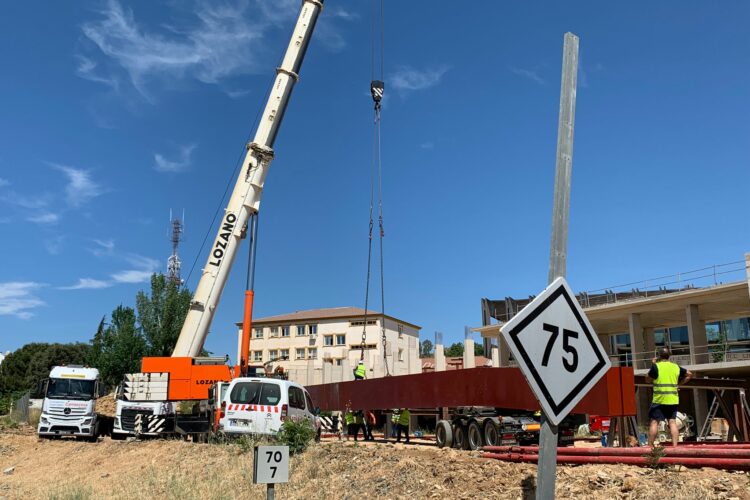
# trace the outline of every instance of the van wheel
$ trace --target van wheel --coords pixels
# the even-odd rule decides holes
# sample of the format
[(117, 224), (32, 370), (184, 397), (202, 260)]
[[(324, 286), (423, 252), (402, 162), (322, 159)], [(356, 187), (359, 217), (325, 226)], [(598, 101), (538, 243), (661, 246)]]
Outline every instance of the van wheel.
[(487, 446), (498, 446), (500, 441), (498, 428), (491, 419), (485, 420), (484, 429), (484, 441)]
[(448, 447), (448, 448), (452, 447), (454, 439), (453, 435), (453, 431), (450, 422), (445, 420), (441, 420), (437, 422), (436, 431), (436, 442), (439, 448)]
[(468, 449), (472, 450), (476, 450), (480, 449), (483, 445), (482, 433), (481, 429), (479, 425), (476, 421), (471, 421), (468, 426), (466, 431), (467, 437), (467, 441)]

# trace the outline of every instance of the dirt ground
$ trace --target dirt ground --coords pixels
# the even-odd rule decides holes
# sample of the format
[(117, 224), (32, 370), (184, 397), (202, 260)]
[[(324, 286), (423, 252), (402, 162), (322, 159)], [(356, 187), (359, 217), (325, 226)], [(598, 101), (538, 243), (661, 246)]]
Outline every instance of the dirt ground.
[[(223, 499), (236, 498), (265, 498), (265, 487), (252, 485), (252, 450), (237, 444), (196, 444), (174, 440), (116, 442), (105, 438), (94, 444), (66, 440), (40, 441), (29, 431), (0, 434), (0, 499), (33, 498), (66, 499), (111, 498)], [(478, 458), (478, 453), (423, 446), (330, 441), (315, 445), (300, 456), (292, 457), (290, 483), (276, 487), (276, 497), (280, 499), (441, 498), (469, 499), (534, 497), (535, 465), (507, 463)], [(620, 466), (562, 466), (558, 467), (557, 498), (596, 499), (627, 498), (732, 498), (750, 500), (750, 475), (709, 469), (673, 471)]]

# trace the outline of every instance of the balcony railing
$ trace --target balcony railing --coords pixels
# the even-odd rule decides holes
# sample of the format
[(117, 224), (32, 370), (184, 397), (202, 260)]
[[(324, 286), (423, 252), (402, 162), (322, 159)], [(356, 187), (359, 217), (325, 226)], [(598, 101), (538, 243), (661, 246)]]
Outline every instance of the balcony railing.
[[(690, 365), (711, 364), (729, 362), (746, 361), (750, 364), (750, 341), (738, 341), (734, 342), (717, 343), (700, 346), (695, 346), (691, 354), (690, 346), (682, 345), (672, 347), (670, 361), (680, 365)], [(656, 354), (652, 351), (636, 353), (634, 357), (630, 351), (610, 356), (613, 366), (633, 366), (637, 369), (649, 369)]]

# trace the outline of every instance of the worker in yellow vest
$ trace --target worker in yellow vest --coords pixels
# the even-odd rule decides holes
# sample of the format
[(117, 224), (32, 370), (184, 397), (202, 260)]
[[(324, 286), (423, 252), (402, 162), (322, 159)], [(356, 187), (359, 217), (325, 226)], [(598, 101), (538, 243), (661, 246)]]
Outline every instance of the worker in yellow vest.
[(672, 439), (673, 446), (677, 446), (679, 439), (679, 430), (677, 426), (676, 417), (679, 401), (678, 386), (680, 382), (687, 383), (693, 376), (692, 372), (669, 361), (670, 351), (666, 346), (659, 350), (658, 356), (652, 360), (652, 365), (647, 376), (647, 381), (652, 382), (653, 390), (652, 403), (649, 410), (649, 417), (650, 421), (648, 445), (653, 447), (658, 430), (659, 422), (667, 419)]
[(355, 380), (362, 380), (366, 379), (366, 369), (363, 361), (361, 359), (353, 371)]
[(354, 414), (348, 406), (344, 415), (344, 421), (346, 425), (346, 440), (348, 441), (350, 437), (355, 433), (355, 439), (356, 441), (355, 427), (356, 427)]
[(402, 433), (402, 431), (405, 436), (405, 443), (408, 444), (409, 442), (409, 434), (410, 412), (408, 409), (402, 409), (399, 414), (398, 423), (397, 438), (397, 442), (400, 442)]

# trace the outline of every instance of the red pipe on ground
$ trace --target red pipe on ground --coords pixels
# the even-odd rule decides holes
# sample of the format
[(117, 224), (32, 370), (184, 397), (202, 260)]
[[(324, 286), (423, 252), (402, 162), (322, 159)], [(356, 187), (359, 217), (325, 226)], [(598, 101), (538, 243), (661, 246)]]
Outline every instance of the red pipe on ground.
[[(695, 448), (681, 448), (671, 448), (665, 449), (665, 456), (676, 457), (703, 457), (726, 458), (739, 458), (750, 459), (750, 449), (717, 449)], [(648, 447), (616, 448), (570, 448), (564, 447), (558, 449), (558, 455), (569, 456), (642, 456), (647, 455), (652, 449)], [(483, 450), (487, 452), (500, 453), (538, 454), (538, 447), (511, 446), (502, 446), (500, 447), (484, 447)]]
[[(750, 460), (746, 459), (716, 458), (672, 457), (663, 457), (659, 459), (659, 464), (666, 465), (679, 465), (698, 468), (703, 467), (710, 467), (728, 470), (750, 470)], [(642, 466), (651, 466), (650, 462), (645, 457), (631, 456), (571, 456), (561, 455), (557, 457), (557, 464), (618, 464)], [(484, 453), (481, 458), (495, 459), (514, 462), (537, 463), (539, 458), (538, 454), (512, 454)]]

